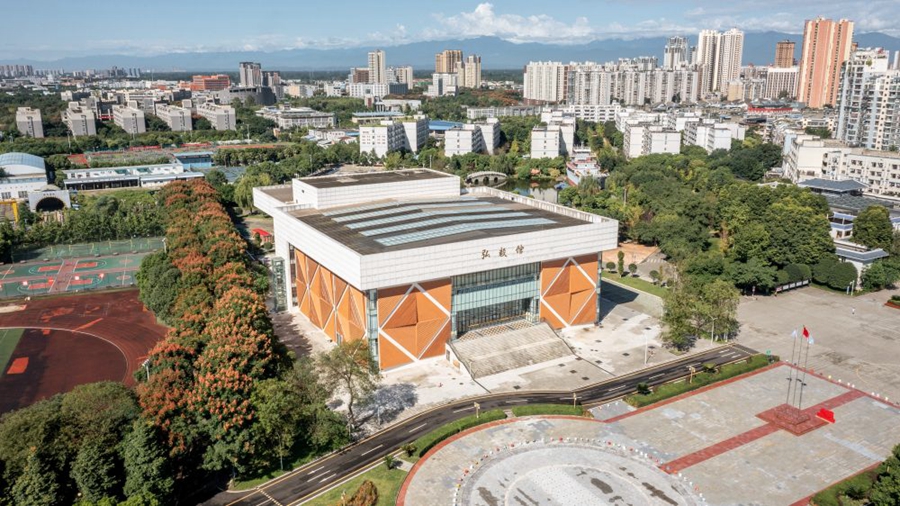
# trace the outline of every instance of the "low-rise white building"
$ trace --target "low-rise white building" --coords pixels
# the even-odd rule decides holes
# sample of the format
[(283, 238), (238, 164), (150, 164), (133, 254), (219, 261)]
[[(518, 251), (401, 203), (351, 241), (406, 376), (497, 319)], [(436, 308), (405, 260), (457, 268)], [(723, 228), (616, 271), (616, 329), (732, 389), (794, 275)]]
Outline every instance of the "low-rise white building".
[(236, 130), (236, 118), (234, 109), (230, 106), (218, 105), (212, 102), (205, 102), (197, 106), (196, 110), (198, 114), (208, 120), (214, 130)]
[(444, 148), (446, 157), (471, 153), (482, 153), (493, 154), (500, 142), (500, 124), (497, 118), (489, 118), (484, 122), (470, 123), (447, 130), (444, 136)]
[(382, 121), (378, 124), (361, 126), (359, 130), (360, 153), (373, 153), (379, 157), (384, 157), (387, 153), (405, 149), (415, 153), (427, 142), (428, 134), (428, 118), (421, 115), (416, 116)]
[(684, 144), (689, 146), (694, 145), (703, 147), (709, 154), (718, 149), (731, 150), (732, 140), (744, 140), (747, 127), (737, 123), (723, 123), (708, 119), (704, 119), (697, 121), (690, 121), (685, 123), (684, 136), (683, 140)]
[(89, 108), (82, 108), (78, 102), (70, 102), (67, 109), (62, 115), (63, 120), (74, 137), (87, 136), (91, 136), (96, 135), (96, 117), (93, 110)]
[(681, 134), (673, 129), (668, 129), (662, 123), (646, 122), (636, 119), (625, 121), (623, 133), (623, 152), (628, 159), (651, 154), (676, 154), (680, 152), (681, 140)]
[(385, 83), (351, 83), (346, 86), (347, 94), (351, 97), (364, 99), (370, 97), (379, 98), (379, 99), (389, 94), (389, 86)]
[(114, 123), (121, 128), (127, 133), (132, 135), (146, 132), (146, 123), (144, 113), (142, 110), (136, 107), (130, 101), (129, 105), (115, 105), (112, 107)]
[(573, 115), (558, 109), (541, 113), (542, 124), (533, 128), (531, 135), (531, 147), (530, 152), (531, 158), (555, 158), (561, 156), (567, 156), (574, 148), (574, 135), (577, 121)]
[(64, 182), (67, 189), (72, 190), (85, 191), (115, 188), (140, 187), (159, 187), (176, 180), (192, 179), (204, 177), (203, 173), (191, 171), (178, 162), (166, 164), (103, 168), (95, 168), (63, 170), (65, 177)]
[(784, 173), (785, 177), (796, 183), (815, 178), (838, 179), (837, 174), (825, 174), (829, 165), (825, 160), (830, 157), (841, 157), (843, 153), (851, 150), (844, 144), (835, 140), (822, 139), (817, 136), (804, 134), (791, 137), (784, 161)]
[(0, 166), (6, 175), (0, 182), (0, 200), (23, 200), (28, 198), (28, 192), (37, 190), (48, 184), (46, 168), (43, 158), (30, 154), (16, 152), (0, 154)]
[(41, 112), (39, 109), (35, 109), (28, 107), (18, 107), (16, 113), (16, 124), (17, 128), (22, 135), (35, 138), (44, 138)]
[(155, 115), (167, 124), (172, 131), (192, 131), (191, 110), (163, 103), (156, 104)]
[(265, 107), (257, 111), (256, 115), (275, 122), (279, 128), (285, 129), (296, 128), (330, 128), (335, 126), (336, 119), (334, 113), (329, 113), (317, 111), (307, 107), (300, 107), (296, 108), (290, 107)]

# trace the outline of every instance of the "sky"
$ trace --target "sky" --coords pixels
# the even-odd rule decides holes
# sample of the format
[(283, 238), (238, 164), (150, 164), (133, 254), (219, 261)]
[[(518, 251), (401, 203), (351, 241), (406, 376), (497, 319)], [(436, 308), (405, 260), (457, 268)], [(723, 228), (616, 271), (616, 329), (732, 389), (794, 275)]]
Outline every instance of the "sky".
[(802, 32), (803, 20), (819, 16), (853, 19), (857, 32), (881, 32), (900, 37), (900, 1), (896, 0), (542, 0), (496, 0), (492, 2), (456, 0), (388, 0), (380, 2), (349, 0), (159, 0), (147, 1), (125, 0), (48, 0), (38, 1), (0, 0), (0, 9), (6, 22), (0, 32), (0, 58), (53, 59), (68, 56), (108, 54), (151, 55), (173, 52), (260, 50), (398, 45), (411, 42), (495, 36), (514, 42), (535, 42), (577, 44), (595, 40), (695, 34), (701, 29), (725, 29), (736, 27), (748, 32), (771, 30), (797, 34)]

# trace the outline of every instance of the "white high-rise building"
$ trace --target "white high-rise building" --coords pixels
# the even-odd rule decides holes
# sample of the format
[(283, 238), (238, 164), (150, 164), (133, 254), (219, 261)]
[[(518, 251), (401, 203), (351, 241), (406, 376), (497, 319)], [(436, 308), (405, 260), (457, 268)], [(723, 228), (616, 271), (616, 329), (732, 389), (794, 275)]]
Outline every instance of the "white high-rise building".
[(91, 136), (96, 135), (96, 117), (94, 112), (91, 108), (83, 107), (77, 102), (69, 102), (67, 110), (63, 112), (62, 118), (74, 137), (87, 136)]
[(165, 122), (172, 131), (192, 131), (192, 124), (191, 113), (189, 109), (179, 107), (163, 103), (160, 103), (155, 105), (155, 115)]
[(691, 63), (688, 58), (688, 53), (689, 49), (687, 39), (680, 36), (676, 36), (668, 38), (665, 48), (663, 68), (671, 70), (680, 68)]
[(559, 62), (530, 62), (526, 67), (524, 75), (524, 86), (523, 97), (526, 102), (551, 103), (559, 103), (566, 99), (566, 81), (568, 66)]
[(842, 71), (838, 103), (838, 120), (836, 130), (836, 138), (852, 146), (858, 146), (877, 150), (900, 149), (900, 71), (889, 69), (889, 53), (880, 48), (856, 50), (844, 64)]
[(144, 112), (136, 107), (133, 101), (129, 101), (128, 105), (115, 105), (112, 107), (114, 123), (121, 128), (127, 133), (133, 135), (146, 132), (146, 124)]
[(481, 84), (481, 57), (476, 55), (469, 55), (463, 61), (458, 64), (458, 83), (459, 87), (470, 88), (480, 88)]
[(385, 60), (385, 52), (379, 49), (368, 53), (368, 76), (370, 84), (387, 84), (387, 80)]
[(704, 30), (700, 32), (696, 54), (696, 62), (699, 67), (701, 75), (701, 94), (722, 94), (728, 91), (728, 83), (737, 80), (740, 76), (744, 34), (735, 28), (723, 33), (713, 30)]
[(18, 107), (16, 113), (16, 122), (17, 128), (22, 135), (35, 138), (44, 138), (42, 123), (42, 117), (40, 109), (33, 109), (29, 107)]
[(799, 67), (794, 66), (790, 67), (769, 67), (766, 74), (764, 97), (767, 99), (777, 99), (783, 97), (790, 99), (795, 99), (797, 95), (799, 76)]
[(218, 105), (212, 102), (206, 102), (197, 106), (196, 110), (198, 114), (208, 120), (214, 130), (236, 130), (236, 118), (234, 109), (230, 106)]
[(460, 76), (456, 73), (434, 73), (432, 76), (432, 84), (430, 85), (425, 93), (426, 96), (433, 97), (452, 96), (456, 95), (459, 84), (458, 77)]
[(413, 66), (399, 66), (397, 67), (390, 67), (387, 69), (388, 79), (388, 83), (396, 83), (412, 85), (414, 80), (413, 73)]
[(257, 87), (263, 85), (263, 78), (261, 68), (261, 64), (253, 62), (241, 62), (239, 65), (239, 81), (241, 87)]

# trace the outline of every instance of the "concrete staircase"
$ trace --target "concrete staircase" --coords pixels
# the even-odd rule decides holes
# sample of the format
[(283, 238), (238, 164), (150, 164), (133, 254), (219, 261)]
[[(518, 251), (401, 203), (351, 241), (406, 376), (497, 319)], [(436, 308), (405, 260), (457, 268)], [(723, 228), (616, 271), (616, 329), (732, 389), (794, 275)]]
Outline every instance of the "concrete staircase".
[(509, 330), (476, 338), (467, 338), (449, 343), (456, 355), (464, 364), (474, 378), (482, 377), (539, 363), (573, 356), (572, 350), (545, 322), (520, 329)]

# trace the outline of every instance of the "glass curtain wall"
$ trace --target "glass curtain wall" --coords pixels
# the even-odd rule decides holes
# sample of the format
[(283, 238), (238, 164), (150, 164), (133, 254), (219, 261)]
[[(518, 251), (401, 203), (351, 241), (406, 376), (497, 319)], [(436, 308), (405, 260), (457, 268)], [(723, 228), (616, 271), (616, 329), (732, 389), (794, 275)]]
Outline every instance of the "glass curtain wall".
[(538, 310), (540, 263), (528, 264), (457, 276), (452, 279), (452, 337), (455, 338), (473, 328), (509, 320), (527, 317), (536, 317)]

